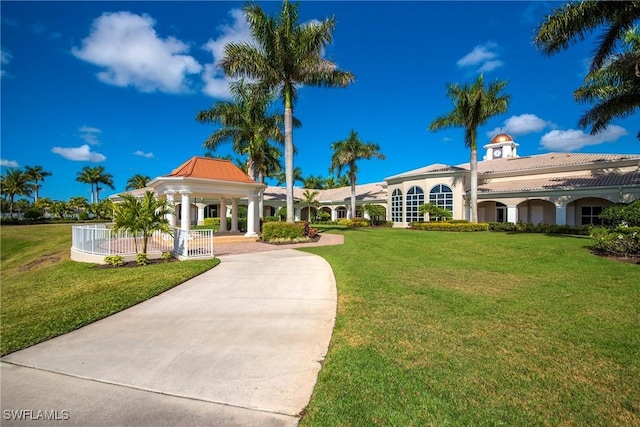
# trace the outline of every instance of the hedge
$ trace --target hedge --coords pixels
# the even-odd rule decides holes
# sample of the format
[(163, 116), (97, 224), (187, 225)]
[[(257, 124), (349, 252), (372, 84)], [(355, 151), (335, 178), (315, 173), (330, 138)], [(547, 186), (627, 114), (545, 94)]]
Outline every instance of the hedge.
[(303, 223), (274, 222), (265, 222), (263, 225), (262, 236), (262, 240), (267, 242), (271, 241), (292, 240), (304, 238), (304, 232), (305, 224)]
[(435, 222), (414, 222), (410, 224), (410, 228), (418, 230), (431, 231), (441, 231), (464, 232), (489, 231), (489, 223), (467, 223)]

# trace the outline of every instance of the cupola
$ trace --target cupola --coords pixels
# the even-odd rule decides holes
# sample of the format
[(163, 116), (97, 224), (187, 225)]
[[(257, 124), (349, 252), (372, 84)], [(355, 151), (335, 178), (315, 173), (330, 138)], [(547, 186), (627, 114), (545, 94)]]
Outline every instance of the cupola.
[(483, 147), (486, 151), (485, 160), (492, 160), (496, 159), (517, 157), (517, 147), (520, 145), (516, 143), (511, 136), (505, 133), (499, 133), (492, 137), (489, 143)]

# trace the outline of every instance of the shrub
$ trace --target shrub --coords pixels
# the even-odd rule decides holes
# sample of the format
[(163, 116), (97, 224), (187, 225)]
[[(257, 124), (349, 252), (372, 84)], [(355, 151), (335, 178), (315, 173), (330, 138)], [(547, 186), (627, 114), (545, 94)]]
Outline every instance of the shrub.
[(220, 224), (220, 219), (219, 217), (217, 218), (205, 218), (203, 224), (203, 225), (208, 227), (219, 226)]
[(148, 259), (147, 254), (143, 253), (137, 253), (136, 256), (136, 262), (138, 266), (143, 266), (148, 264)]
[(304, 225), (304, 236), (306, 236), (310, 238), (314, 238), (314, 237), (318, 236), (318, 229), (310, 227), (310, 226), (309, 222), (305, 222)]
[(613, 227), (624, 224), (630, 226), (640, 226), (640, 199), (628, 204), (616, 204), (605, 208), (599, 216), (605, 226), (606, 225)]
[(541, 223), (537, 224), (525, 223), (520, 222), (516, 224), (516, 231), (519, 232), (538, 233), (555, 234), (564, 234), (585, 235), (589, 235), (590, 226), (575, 226), (567, 225), (545, 224)]
[[(238, 230), (241, 232), (246, 232), (247, 230), (247, 218), (244, 218), (238, 217)], [(231, 226), (232, 218), (228, 217), (227, 218), (227, 230), (231, 230)]]
[(341, 225), (349, 227), (367, 227), (371, 226), (369, 220), (363, 219), (341, 219), (337, 221), (337, 225)]
[(269, 222), (264, 224), (263, 228), (262, 239), (267, 242), (271, 242), (277, 240), (284, 241), (288, 241), (305, 237), (304, 234), (304, 223), (297, 223), (293, 224), (286, 222)]
[(112, 256), (107, 256), (104, 258), (104, 262), (109, 265), (114, 266), (112, 267), (120, 266), (124, 265), (124, 261), (122, 256), (118, 255), (110, 255)]
[(490, 222), (489, 221), (488, 226), (489, 231), (504, 232), (512, 232), (516, 231), (517, 226), (513, 223), (507, 222)]
[(44, 214), (44, 209), (33, 206), (30, 206), (25, 209), (24, 214), (23, 214), (25, 219), (34, 220), (36, 220), (42, 218)]
[(161, 259), (167, 261), (173, 259), (173, 253), (169, 251), (164, 251), (163, 253), (162, 251)]
[(604, 227), (596, 227), (592, 228), (590, 235), (594, 240), (594, 244), (591, 249), (600, 254), (626, 257), (635, 256), (640, 256), (640, 227), (635, 227), (619, 226), (614, 228)]
[(461, 223), (439, 222), (414, 222), (410, 224), (410, 228), (418, 230), (433, 231), (444, 231), (465, 232), (488, 231), (489, 227), (489, 223)]
[(316, 220), (319, 222), (325, 222), (330, 221), (331, 217), (331, 213), (330, 215), (328, 212), (320, 210), (319, 209), (316, 213)]
[(264, 222), (274, 222), (279, 221), (279, 217), (275, 216), (267, 216), (265, 217), (264, 218)]
[(82, 211), (78, 213), (78, 220), (81, 221), (87, 221), (89, 218), (89, 214), (86, 212)]

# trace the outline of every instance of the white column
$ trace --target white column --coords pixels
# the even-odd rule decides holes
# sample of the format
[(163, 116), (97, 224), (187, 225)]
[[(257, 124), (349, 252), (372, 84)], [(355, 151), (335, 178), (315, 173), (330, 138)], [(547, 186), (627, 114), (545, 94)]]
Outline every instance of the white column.
[(509, 222), (515, 224), (517, 221), (517, 206), (507, 206), (507, 222)]
[(301, 217), (301, 209), (299, 208), (294, 208), (294, 220), (296, 221), (300, 221)]
[(255, 229), (256, 200), (256, 196), (253, 194), (249, 194), (248, 197), (247, 223), (247, 231), (245, 235), (247, 237), (252, 237), (257, 236)]
[(556, 205), (556, 224), (559, 225), (563, 225), (567, 224), (567, 210), (566, 205), (561, 205), (563, 206)]
[(331, 207), (331, 219), (332, 221), (336, 221), (337, 219), (337, 209), (335, 207)]
[(236, 198), (232, 198), (232, 204), (231, 211), (232, 215), (231, 224), (231, 232), (238, 232), (238, 203), (237, 205), (238, 199)]
[(197, 209), (198, 209), (197, 214), (197, 225), (203, 225), (204, 223), (204, 211), (207, 205), (202, 203), (196, 203)]
[(166, 193), (167, 204), (168, 204), (171, 209), (171, 213), (167, 214), (166, 217), (171, 227), (175, 227), (176, 225), (176, 217), (174, 209), (175, 209), (174, 193)]
[(184, 191), (181, 194), (181, 229), (187, 232), (190, 228), (190, 200), (189, 198), (190, 192)]
[(227, 200), (225, 197), (221, 197), (220, 200), (220, 211), (219, 209), (220, 225), (219, 232), (226, 232), (227, 230), (227, 220), (226, 222), (227, 214)]
[(257, 197), (257, 201), (254, 205), (254, 232), (258, 233), (259, 235), (260, 231), (260, 221), (263, 216), (262, 208), (260, 203), (261, 199), (261, 194), (259, 193)]

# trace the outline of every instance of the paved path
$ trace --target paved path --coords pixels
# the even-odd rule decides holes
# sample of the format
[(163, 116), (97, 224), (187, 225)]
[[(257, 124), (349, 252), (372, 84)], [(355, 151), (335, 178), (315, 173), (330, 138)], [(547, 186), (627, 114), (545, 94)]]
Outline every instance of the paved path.
[[(300, 412), (308, 403), (330, 340), (336, 312), (336, 286), (330, 266), (321, 257), (289, 249), (223, 256), (219, 266), (146, 302), (70, 333), (4, 357), (1, 364), (2, 425), (132, 426), (296, 426)], [(21, 414), (23, 418), (52, 417), (62, 419), (54, 422), (8, 420)]]

